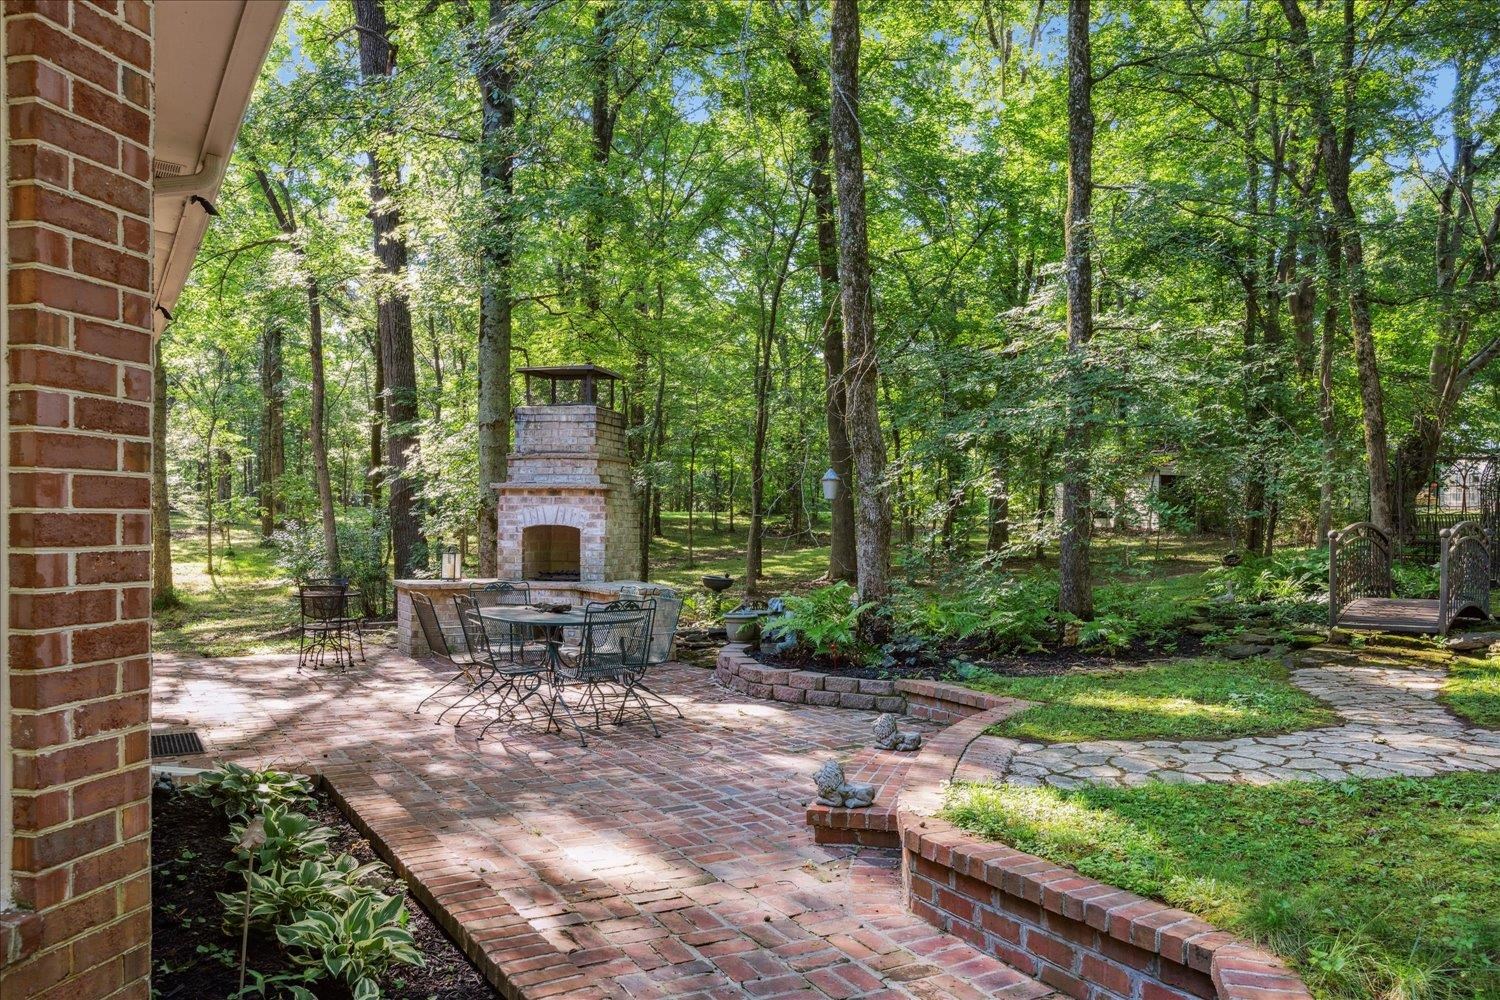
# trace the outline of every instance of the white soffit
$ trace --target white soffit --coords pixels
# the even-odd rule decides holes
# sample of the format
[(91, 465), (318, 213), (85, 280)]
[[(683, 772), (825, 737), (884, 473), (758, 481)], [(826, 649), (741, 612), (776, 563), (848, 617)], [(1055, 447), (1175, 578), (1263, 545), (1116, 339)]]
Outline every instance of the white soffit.
[[(195, 193), (211, 202), (216, 198), (243, 117), (286, 5), (284, 0), (158, 0), (155, 6), (155, 191), (153, 250), (155, 303), (170, 310), (177, 302), (210, 219), (205, 210), (188, 202)], [(166, 319), (154, 310), (155, 331), (160, 334)]]

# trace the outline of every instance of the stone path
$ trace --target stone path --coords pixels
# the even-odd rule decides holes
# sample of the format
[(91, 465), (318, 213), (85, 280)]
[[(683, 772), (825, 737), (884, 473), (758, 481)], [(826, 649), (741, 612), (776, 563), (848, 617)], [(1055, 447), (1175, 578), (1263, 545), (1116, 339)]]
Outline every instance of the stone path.
[(1260, 736), (1221, 741), (1097, 741), (1049, 745), (984, 735), (971, 744), (956, 775), (961, 780), (1002, 780), (1015, 785), (1069, 787), (1090, 783), (1112, 786), (1135, 786), (1151, 780), (1179, 783), (1228, 782), (1267, 784), (1279, 781), (1424, 776), (1447, 772), (1500, 770), (1500, 733), (1467, 725), (1435, 701), (1446, 671), (1431, 667), (1355, 665), (1400, 662), (1394, 654), (1366, 656), (1321, 649), (1299, 655), (1298, 663), (1315, 664), (1291, 671), (1292, 682), (1334, 708), (1344, 721), (1343, 725), (1276, 736)]
[(505, 971), (514, 997), (800, 998), (810, 1000), (1053, 996), (1047, 988), (911, 914), (903, 907), (894, 855), (815, 844), (803, 817), (814, 769), (867, 744), (875, 713), (754, 701), (715, 687), (709, 671), (671, 665), (653, 685), (684, 710), (685, 721), (662, 716), (660, 741), (640, 725), (610, 731), (584, 751), (575, 740), (524, 732), (481, 742), (411, 711), (436, 680), (427, 667), (401, 655), (372, 652), (371, 662), (345, 675), (297, 676), (293, 657), (269, 656), (213, 661), (157, 655), (153, 691), (156, 723), (196, 726), (215, 757), (321, 770), (414, 870), (443, 870), (430, 885), (482, 950), (481, 961)]

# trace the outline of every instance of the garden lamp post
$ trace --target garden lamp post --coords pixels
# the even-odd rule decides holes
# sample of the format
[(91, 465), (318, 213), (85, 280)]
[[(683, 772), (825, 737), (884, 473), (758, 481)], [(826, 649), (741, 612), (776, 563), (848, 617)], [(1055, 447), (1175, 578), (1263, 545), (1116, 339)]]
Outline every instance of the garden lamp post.
[(459, 579), (461, 569), (459, 551), (456, 546), (450, 545), (444, 549), (442, 556), (440, 577), (445, 580), (455, 580)]
[(834, 469), (830, 468), (821, 477), (824, 499), (831, 502), (837, 498), (840, 486), (841, 478)]

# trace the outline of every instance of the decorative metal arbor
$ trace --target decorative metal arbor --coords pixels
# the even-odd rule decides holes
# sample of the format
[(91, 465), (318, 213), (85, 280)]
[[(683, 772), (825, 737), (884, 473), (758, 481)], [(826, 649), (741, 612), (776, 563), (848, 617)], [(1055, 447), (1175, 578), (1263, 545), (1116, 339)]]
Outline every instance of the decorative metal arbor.
[(1500, 585), (1500, 538), (1500, 455), (1491, 458), (1479, 488), (1480, 525), (1487, 531), (1490, 544), (1490, 567), (1489, 576), (1492, 584)]

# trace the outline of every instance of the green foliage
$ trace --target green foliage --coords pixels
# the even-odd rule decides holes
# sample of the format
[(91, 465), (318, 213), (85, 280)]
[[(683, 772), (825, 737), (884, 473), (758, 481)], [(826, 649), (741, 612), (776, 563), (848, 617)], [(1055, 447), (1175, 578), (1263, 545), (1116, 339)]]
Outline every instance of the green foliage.
[(981, 671), (963, 680), (967, 687), (1039, 703), (990, 729), (991, 734), (1045, 742), (1072, 742), (1107, 739), (1224, 739), (1257, 734), (1294, 731), (1333, 724), (1338, 716), (1289, 682), (1286, 667), (1269, 660), (1228, 661), (1209, 659), (1191, 659), (1138, 668), (1043, 677), (1008, 677)]
[(1039, 572), (1016, 577), (999, 571), (983, 570), (964, 575), (951, 586), (931, 589), (901, 588), (894, 596), (889, 609), (897, 630), (937, 640), (966, 639), (977, 636), (998, 648), (1023, 651), (1039, 650), (1047, 639), (1057, 637), (1057, 583)]
[(811, 646), (817, 654), (829, 656), (836, 660), (863, 657), (869, 653), (858, 637), (859, 620), (873, 605), (857, 603), (853, 586), (841, 581), (831, 585), (814, 589), (803, 595), (789, 595), (784, 598), (785, 614), (766, 627), (766, 634), (774, 638), (794, 637), (800, 642)]
[(1152, 783), (1132, 790), (1087, 786), (1073, 791), (961, 784), (952, 789), (943, 815), (966, 829), (1077, 869), (1085, 875), (1186, 909), (1225, 929), (1260, 939), (1291, 960), (1321, 1000), (1366, 1000), (1373, 997), (1420, 997), (1426, 1000), (1466, 1000), (1500, 995), (1500, 871), (1492, 862), (1500, 835), (1500, 776), (1471, 774), (1437, 778), (1283, 783), (1260, 787), (1242, 784), (1170, 785)]
[(407, 926), (409, 917), (400, 898), (375, 895), (360, 897), (351, 905), (338, 911), (314, 910), (301, 920), (275, 928), (277, 939), (300, 965), (323, 967), (332, 976), (348, 985), (355, 1000), (374, 1000), (381, 995), (376, 978), (399, 964), (419, 966), (426, 964)]
[(221, 761), (214, 769), (201, 775), (196, 783), (188, 786), (189, 793), (209, 800), (230, 818), (244, 820), (267, 811), (271, 807), (286, 810), (311, 801), (311, 785), (305, 777), (271, 769), (252, 770), (231, 762)]
[[(341, 911), (364, 896), (379, 895), (380, 889), (367, 883), (372, 879), (384, 879), (389, 873), (385, 865), (377, 862), (363, 864), (346, 852), (327, 862), (308, 857), (295, 867), (278, 867), (248, 873), (248, 890), (250, 894), (250, 918), (252, 925), (270, 928), (304, 919), (311, 910)], [(224, 907), (226, 928), (237, 930), (245, 915), (245, 889), (237, 892), (217, 894)]]
[[(334, 832), (304, 814), (273, 805), (266, 808), (263, 814), (264, 824), (264, 842), (251, 852), (240, 852), (236, 861), (231, 863), (235, 870), (244, 869), (250, 856), (254, 857), (254, 869), (261, 871), (297, 865), (305, 858), (321, 858), (329, 853), (328, 842)], [(236, 844), (243, 842), (246, 824), (233, 824), (227, 839)]]

